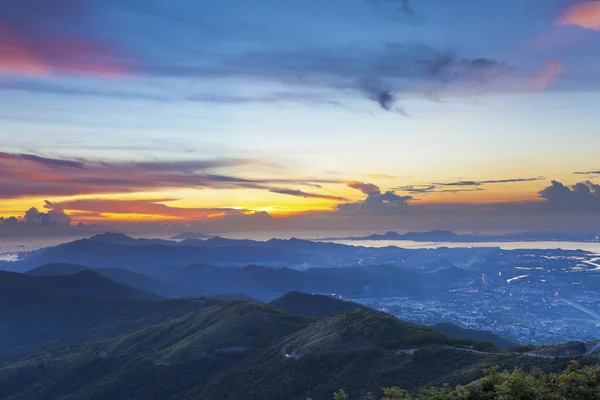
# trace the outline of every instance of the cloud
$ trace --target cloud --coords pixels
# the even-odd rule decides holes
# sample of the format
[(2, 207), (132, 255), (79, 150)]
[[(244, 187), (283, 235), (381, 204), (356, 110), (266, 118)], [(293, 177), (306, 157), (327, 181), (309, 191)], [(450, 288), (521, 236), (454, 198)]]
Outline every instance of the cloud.
[(275, 193), (282, 194), (306, 198), (314, 198), (327, 200), (340, 201), (347, 201), (347, 199), (343, 197), (337, 196), (326, 195), (306, 192), (299, 190), (289, 189), (273, 188), (268, 191)]
[(7, 218), (1, 217), (0, 218), (0, 225), (3, 225), (8, 227), (12, 226), (16, 226), (19, 222), (17, 217), (12, 216)]
[(348, 185), (349, 187), (354, 189), (359, 190), (363, 193), (368, 195), (373, 194), (379, 194), (380, 190), (378, 186), (370, 183), (366, 183), (355, 181), (354, 182), (350, 182)]
[(86, 0), (55, 0), (50, 3), (45, 0), (21, 0), (17, 2), (4, 1), (0, 5), (0, 75), (31, 76), (38, 77), (59, 74), (69, 74), (108, 77), (120, 76), (126, 72), (124, 59), (114, 48), (101, 40), (91, 37), (64, 33), (64, 26), (75, 26), (87, 23), (89, 15), (93, 12), (90, 7), (93, 3)]
[(534, 77), (531, 87), (532, 91), (541, 91), (546, 88), (560, 76), (563, 71), (563, 65), (559, 62), (555, 60), (546, 60), (546, 66), (538, 75)]
[(0, 225), (4, 225), (6, 227), (21, 225), (30, 226), (70, 226), (72, 220), (70, 216), (68, 215), (60, 208), (52, 209), (47, 212), (41, 212), (35, 207), (30, 207), (24, 214), (21, 219), (14, 216), (6, 218), (0, 218)]
[(355, 182), (350, 182), (348, 186), (354, 189), (358, 190), (367, 195), (365, 199), (357, 203), (347, 203), (338, 205), (338, 211), (359, 210), (382, 211), (405, 209), (408, 205), (408, 201), (414, 198), (411, 196), (400, 196), (391, 191), (381, 192), (379, 187), (371, 183)]
[(414, 194), (425, 194), (433, 192), (435, 192), (437, 187), (434, 185), (410, 185), (408, 186), (403, 186), (395, 188), (395, 190), (403, 191)]
[(546, 200), (550, 209), (558, 211), (589, 212), (600, 212), (600, 186), (589, 181), (581, 182), (571, 186), (567, 186), (560, 182), (556, 181), (552, 181), (551, 185), (545, 188), (539, 192), (540, 197)]
[(38, 208), (33, 207), (28, 210), (25, 213), (23, 220), (26, 225), (71, 225), (71, 218), (61, 209), (52, 209), (46, 213), (38, 211)]
[[(386, 111), (405, 113), (403, 108), (394, 107), (400, 94), (417, 92), (429, 93), (446, 88), (472, 90), (490, 85), (515, 70), (501, 62), (486, 58), (475, 58), (461, 57), (451, 52), (437, 50), (429, 46), (398, 44), (393, 43), (370, 49), (358, 48), (311, 48), (299, 50), (273, 50), (251, 51), (226, 57), (216, 57), (213, 63), (191, 67), (162, 64), (139, 65), (138, 73), (161, 76), (208, 78), (248, 78), (253, 80), (283, 83), (296, 89), (320, 89), (349, 90), (360, 93)], [(222, 93), (216, 93), (213, 98), (221, 99)]]
[(592, 170), (590, 171), (584, 171), (574, 172), (574, 174), (579, 175), (600, 175), (600, 170)]
[(81, 169), (84, 168), (84, 163), (79, 161), (57, 159), (41, 157), (36, 155), (28, 154), (12, 154), (0, 152), (0, 162), (5, 161), (17, 161), (22, 160), (25, 162), (29, 162), (43, 166), (54, 168), (66, 167), (73, 168), (77, 168)]
[(566, 8), (561, 15), (558, 21), (558, 25), (575, 25), (586, 29), (595, 30), (600, 30), (600, 3), (597, 1), (581, 1)]
[(167, 203), (177, 200), (164, 198), (162, 199), (153, 199), (149, 200), (145, 199), (121, 200), (113, 199), (80, 199), (61, 202), (52, 202), (46, 201), (45, 207), (51, 210), (50, 212), (64, 210), (85, 212), (88, 218), (93, 217), (100, 218), (104, 214), (150, 215), (190, 220), (203, 219), (210, 217), (219, 217), (231, 214), (236, 214), (240, 212), (239, 210), (215, 208), (186, 208), (169, 206), (161, 203)]
[(514, 183), (525, 182), (540, 181), (546, 179), (543, 177), (536, 177), (534, 178), (519, 178), (507, 179), (493, 180), (471, 181), (461, 181), (441, 183), (434, 183), (434, 185), (443, 186), (478, 186), (490, 184)]
[(267, 165), (265, 162), (245, 159), (227, 159), (142, 162), (103, 162), (80, 159), (74, 160), (44, 157), (35, 155), (0, 153), (0, 199), (16, 198), (31, 196), (68, 196), (88, 194), (130, 193), (147, 190), (175, 188), (217, 188), (228, 189), (245, 188), (269, 191), (278, 189), (280, 193), (333, 200), (344, 200), (333, 196), (291, 190), (280, 185), (301, 185), (318, 188), (323, 183), (340, 183), (333, 180), (309, 179), (251, 179), (225, 175), (214, 174), (215, 170), (243, 167)]

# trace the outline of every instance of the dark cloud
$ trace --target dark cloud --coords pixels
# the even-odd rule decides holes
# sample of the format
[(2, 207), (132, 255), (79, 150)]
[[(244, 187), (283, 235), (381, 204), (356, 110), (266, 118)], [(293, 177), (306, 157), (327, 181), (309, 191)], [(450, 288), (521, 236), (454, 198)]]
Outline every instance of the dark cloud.
[(560, 182), (552, 180), (552, 184), (539, 192), (541, 198), (546, 199), (548, 207), (553, 210), (559, 211), (580, 212), (600, 212), (600, 186), (589, 181), (580, 182), (572, 186), (567, 186)]
[(7, 218), (1, 217), (0, 218), (0, 225), (3, 225), (8, 227), (12, 226), (16, 226), (18, 223), (19, 222), (17, 218), (13, 216)]
[(370, 183), (356, 182), (352, 182), (348, 184), (348, 186), (357, 190), (358, 190), (367, 195), (365, 199), (357, 203), (349, 203), (337, 205), (340, 211), (357, 210), (384, 211), (404, 209), (408, 207), (408, 201), (414, 198), (411, 196), (400, 196), (391, 191), (381, 192), (379, 187)]
[(478, 186), (490, 184), (511, 183), (528, 182), (545, 180), (545, 177), (537, 177), (533, 178), (517, 178), (509, 179), (493, 180), (471, 181), (462, 181), (439, 183), (434, 183), (434, 185), (443, 186)]
[[(431, 94), (445, 88), (456, 87), (471, 90), (489, 85), (514, 70), (501, 62), (483, 58), (463, 58), (453, 53), (434, 49), (423, 45), (387, 44), (377, 49), (351, 48), (311, 48), (299, 50), (276, 50), (250, 51), (239, 55), (219, 56), (209, 65), (186, 66), (167, 64), (154, 64), (138, 65), (138, 73), (162, 76), (205, 78), (246, 78), (258, 80), (282, 82), (297, 90), (286, 94), (286, 101), (295, 98), (303, 102), (302, 90), (307, 88), (318, 89), (350, 90), (362, 93), (385, 110), (404, 113), (404, 109), (394, 107), (400, 94), (405, 92)], [(228, 101), (235, 100), (219, 92), (193, 96), (205, 100)], [(272, 102), (273, 96), (267, 95), (265, 99)], [(246, 98), (236, 99), (245, 102)]]
[(272, 188), (269, 192), (288, 195), (306, 198), (314, 198), (327, 200), (342, 201), (347, 201), (347, 199), (343, 197), (337, 196), (326, 195), (306, 192), (299, 190), (290, 189)]
[(419, 194), (424, 195), (432, 193), (452, 193), (467, 192), (484, 191), (485, 189), (478, 187), (471, 188), (467, 189), (443, 189), (437, 186), (433, 185), (409, 185), (395, 188), (394, 190), (402, 191), (407, 192), (413, 194)]
[(600, 170), (592, 170), (590, 171), (582, 171), (576, 172), (573, 174), (580, 175), (600, 175)]
[(6, 218), (0, 218), (0, 225), (7, 227), (15, 227), (20, 225), (27, 226), (70, 226), (72, 221), (70, 216), (68, 215), (60, 208), (52, 209), (47, 212), (42, 212), (34, 207), (30, 207), (24, 214), (21, 219), (14, 216)]
[(366, 183), (360, 182), (354, 181), (356, 182), (350, 182), (348, 185), (349, 187), (354, 189), (359, 190), (363, 193), (368, 195), (373, 194), (380, 194), (380, 188), (376, 185), (370, 183)]
[(434, 185), (428, 185), (430, 186), (422, 185), (410, 185), (408, 186), (403, 186), (395, 188), (395, 190), (403, 191), (406, 192), (414, 194), (425, 194), (433, 192), (435, 192), (437, 187)]

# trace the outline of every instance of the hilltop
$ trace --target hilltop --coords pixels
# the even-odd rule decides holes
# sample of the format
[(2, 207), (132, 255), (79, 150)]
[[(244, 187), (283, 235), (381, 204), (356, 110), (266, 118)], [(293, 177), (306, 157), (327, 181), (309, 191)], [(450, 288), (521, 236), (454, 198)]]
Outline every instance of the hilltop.
[(308, 316), (326, 316), (346, 309), (365, 308), (361, 305), (350, 301), (345, 301), (322, 295), (312, 295), (303, 293), (296, 291), (292, 291), (270, 302), (269, 305), (294, 314)]

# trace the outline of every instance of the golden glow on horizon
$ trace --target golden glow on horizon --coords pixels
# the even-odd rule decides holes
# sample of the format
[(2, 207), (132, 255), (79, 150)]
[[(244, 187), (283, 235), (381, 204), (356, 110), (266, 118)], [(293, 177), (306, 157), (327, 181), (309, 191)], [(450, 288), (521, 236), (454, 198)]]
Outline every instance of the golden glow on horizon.
[[(224, 217), (227, 209), (238, 210), (242, 213), (266, 212), (275, 218), (333, 212), (339, 202), (278, 194), (258, 190), (244, 189), (214, 189), (198, 190), (184, 189), (173, 191), (142, 193), (134, 193), (123, 195), (91, 195), (54, 198), (50, 200), (56, 204), (66, 203), (65, 210), (76, 222), (122, 221), (126, 222), (159, 221), (183, 221), (193, 219), (204, 219)], [(536, 192), (544, 186), (546, 182), (526, 182), (527, 186), (519, 184), (486, 185), (485, 190), (475, 191), (432, 193), (425, 195), (414, 194), (413, 204), (480, 204), (490, 202), (513, 202), (538, 199)], [(19, 198), (21, 199), (0, 200), (0, 217), (21, 216), (32, 206), (44, 211), (45, 198)], [(337, 195), (347, 197), (349, 202), (359, 202), (366, 196), (356, 190), (341, 186)], [(475, 187), (447, 187), (446, 190), (473, 190)], [(154, 205), (164, 205), (168, 207), (163, 211), (159, 208), (152, 212)], [(92, 208), (85, 209), (85, 204), (92, 199)], [(69, 202), (78, 206), (69, 209)], [(132, 203), (136, 212), (131, 212), (132, 206), (127, 202)], [(103, 204), (106, 204), (106, 212), (102, 211)], [(398, 192), (401, 196), (409, 193)], [(136, 201), (144, 203), (137, 206)], [(123, 202), (122, 208), (118, 202)], [(84, 204), (80, 209), (78, 204)]]

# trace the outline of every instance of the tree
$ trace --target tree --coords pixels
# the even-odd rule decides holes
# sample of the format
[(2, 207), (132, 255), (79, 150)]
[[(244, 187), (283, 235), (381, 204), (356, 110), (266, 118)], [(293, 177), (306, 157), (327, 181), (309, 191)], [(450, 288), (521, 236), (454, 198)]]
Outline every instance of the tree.
[(408, 393), (408, 392), (398, 387), (391, 387), (389, 388), (384, 388), (383, 391), (384, 397), (381, 398), (381, 400), (412, 400), (412, 398)]
[(334, 400), (348, 400), (349, 397), (343, 389), (341, 389), (334, 393)]

